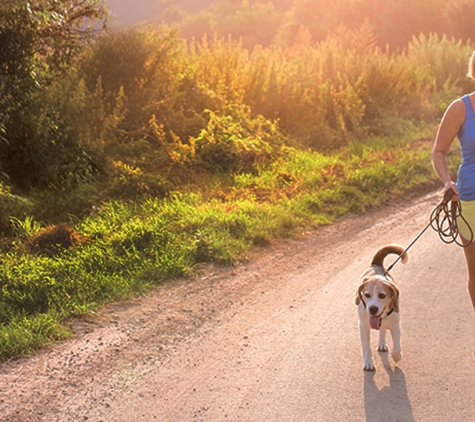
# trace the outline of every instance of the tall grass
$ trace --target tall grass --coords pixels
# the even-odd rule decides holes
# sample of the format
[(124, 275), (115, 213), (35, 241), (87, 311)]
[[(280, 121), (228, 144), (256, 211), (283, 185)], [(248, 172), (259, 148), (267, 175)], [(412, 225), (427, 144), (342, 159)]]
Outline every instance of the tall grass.
[(406, 52), (391, 52), (376, 47), (373, 34), (369, 28), (364, 26), (352, 31), (343, 29), (314, 46), (302, 43), (288, 49), (255, 47), (252, 51), (247, 51), (237, 42), (230, 39), (203, 39), (201, 43), (191, 43), (188, 60), (195, 73), (196, 79), (226, 101), (236, 101), (249, 105), (254, 113), (262, 115), (271, 120), (277, 119), (284, 134), (299, 141), (300, 146), (327, 149), (343, 145), (353, 140), (362, 140), (369, 134), (378, 134), (388, 116), (412, 117), (434, 115), (434, 109), (431, 105), (435, 91), (446, 98), (452, 98), (458, 90), (467, 92), (470, 87), (465, 77), (467, 60), (472, 50), (471, 45), (436, 36), (414, 38)]

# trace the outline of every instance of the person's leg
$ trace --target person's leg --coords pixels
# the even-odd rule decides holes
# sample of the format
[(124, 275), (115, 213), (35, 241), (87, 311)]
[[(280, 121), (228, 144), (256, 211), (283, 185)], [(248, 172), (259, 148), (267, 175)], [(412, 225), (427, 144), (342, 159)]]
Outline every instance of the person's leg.
[[(469, 245), (463, 248), (464, 250), (467, 265), (468, 275), (468, 290), (472, 305), (472, 306), (475, 311), (475, 241)], [(475, 361), (475, 350), (473, 353), (473, 358)]]
[(463, 248), (464, 250), (467, 265), (468, 273), (468, 290), (472, 305), (475, 312), (475, 241), (469, 245)]

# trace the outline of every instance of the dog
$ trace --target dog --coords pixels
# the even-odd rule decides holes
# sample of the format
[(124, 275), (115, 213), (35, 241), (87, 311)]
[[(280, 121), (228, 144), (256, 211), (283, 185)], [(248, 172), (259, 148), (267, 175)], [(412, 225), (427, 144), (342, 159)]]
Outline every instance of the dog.
[(405, 264), (408, 260), (408, 255), (402, 246), (390, 244), (383, 247), (377, 251), (372, 260), (371, 265), (361, 276), (361, 282), (356, 293), (355, 303), (358, 307), (359, 327), (363, 361), (363, 371), (375, 371), (370, 345), (370, 329), (379, 330), (378, 352), (387, 352), (386, 333), (389, 329), (393, 341), (392, 358), (396, 363), (401, 360), (402, 354), (400, 336), (401, 336), (399, 306), (399, 291), (394, 279), (384, 268), (384, 260), (388, 254), (398, 254), (401, 258), (401, 262)]

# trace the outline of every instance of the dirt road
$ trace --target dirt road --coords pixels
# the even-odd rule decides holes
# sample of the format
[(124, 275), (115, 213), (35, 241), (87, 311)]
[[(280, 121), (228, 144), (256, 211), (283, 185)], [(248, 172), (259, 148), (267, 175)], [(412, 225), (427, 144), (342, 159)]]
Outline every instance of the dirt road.
[[(431, 230), (411, 249), (408, 265), (398, 264), (392, 272), (401, 288), (401, 307), (403, 360), (396, 366), (386, 354), (375, 353), (376, 373), (362, 371), (354, 295), (360, 274), (368, 265), (376, 249), (387, 243), (399, 243), (406, 247), (427, 223), (430, 211), (439, 202), (440, 191), (402, 203), (394, 203), (306, 235), (305, 239), (287, 242), (270, 248), (251, 263), (228, 269), (202, 268), (200, 277), (160, 288), (147, 297), (110, 306), (97, 315), (75, 322), (76, 338), (31, 357), (3, 364), (0, 368), (0, 421), (102, 421), (106, 422), (155, 421), (299, 421), (442, 422), (475, 420), (475, 364), (470, 357), (475, 344), (475, 319), (466, 290), (466, 273), (462, 250), (456, 246), (445, 246)], [(373, 330), (372, 343), (376, 346), (376, 336)]]

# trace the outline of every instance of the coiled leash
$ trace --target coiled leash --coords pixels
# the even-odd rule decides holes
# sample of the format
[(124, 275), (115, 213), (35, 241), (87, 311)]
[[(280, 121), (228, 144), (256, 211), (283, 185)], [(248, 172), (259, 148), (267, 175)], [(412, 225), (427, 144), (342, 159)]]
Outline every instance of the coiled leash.
[[(437, 232), (440, 238), (444, 243), (449, 244), (454, 243), (461, 247), (467, 247), (472, 243), (474, 235), (472, 230), (466, 219), (462, 216), (460, 200), (454, 201), (450, 201), (454, 194), (453, 190), (449, 189), (445, 194), (443, 199), (440, 204), (435, 207), (430, 216), (430, 220), (427, 225), (396, 260), (389, 266), (384, 275), (387, 275), (391, 269), (395, 266), (404, 255), (422, 236), (427, 230), (430, 227)], [(470, 237), (467, 243), (463, 243), (458, 240), (459, 235), (459, 231), (457, 223), (457, 218), (460, 218), (466, 225), (470, 232)]]

